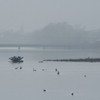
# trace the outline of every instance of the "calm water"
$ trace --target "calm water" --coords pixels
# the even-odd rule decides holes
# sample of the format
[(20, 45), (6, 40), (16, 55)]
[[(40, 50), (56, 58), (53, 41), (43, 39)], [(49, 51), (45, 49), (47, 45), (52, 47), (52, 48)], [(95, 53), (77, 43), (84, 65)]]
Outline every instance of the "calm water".
[[(95, 50), (83, 50), (85, 51), (77, 50), (42, 50), (38, 49), (32, 50), (34, 49), (29, 50), (29, 49), (18, 51), (16, 48), (12, 49), (5, 49), (0, 50), (0, 100), (99, 100), (100, 98), (100, 72), (100, 63), (82, 63), (58, 62), (50, 62), (38, 63), (38, 61), (45, 59), (52, 59), (71, 58), (91, 57), (100, 57), (100, 53), (99, 50), (93, 51)], [(8, 62), (9, 60), (8, 58), (12, 56), (17, 56), (19, 55), (24, 57), (24, 63), (22, 64), (12, 64)], [(55, 72), (55, 68), (57, 68), (61, 75), (57, 75), (57, 72)], [(21, 66), (24, 68), (22, 70), (14, 68)], [(33, 72), (33, 68), (37, 70)], [(71, 93), (75, 93), (72, 97)], [(46, 89), (46, 92), (43, 92), (44, 89)], [(83, 76), (86, 75), (86, 77)]]
[(12, 66), (9, 62), (9, 58), (13, 56), (20, 56), (24, 57), (24, 63), (20, 64), (23, 66), (27, 66), (28, 67), (33, 66), (33, 62), (37, 62), (45, 59), (59, 59), (74, 58), (79, 58), (94, 57), (99, 57), (100, 59), (100, 51), (98, 50), (73, 50), (57, 49), (47, 49), (43, 50), (45, 49), (31, 48), (27, 48), (21, 49), (19, 52), (17, 48), (8, 48), (4, 49), (6, 48), (1, 48), (0, 51), (0, 65), (1, 65), (3, 66), (0, 66), (4, 68), (8, 66)]
[(18, 52), (17, 48), (8, 48), (4, 49), (6, 48), (1, 48), (0, 51), (0, 61), (7, 61), (9, 57), (14, 56), (19, 56), (17, 55), (23, 56), (26, 61), (30, 60), (28, 61), (33, 60), (33, 61), (36, 60), (53, 59), (59, 59), (74, 58), (81, 58), (92, 57), (96, 57), (100, 58), (100, 50), (76, 50), (75, 48), (75, 50), (59, 49), (44, 49), (46, 50), (42, 49), (34, 48), (29, 49), (31, 48), (26, 48), (22, 49), (19, 51)]

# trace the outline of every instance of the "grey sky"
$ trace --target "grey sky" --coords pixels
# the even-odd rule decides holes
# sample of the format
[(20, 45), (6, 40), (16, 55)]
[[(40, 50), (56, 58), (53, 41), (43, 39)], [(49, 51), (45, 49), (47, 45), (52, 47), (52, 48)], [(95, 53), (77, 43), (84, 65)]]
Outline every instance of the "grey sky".
[(12, 29), (17, 30), (21, 27), (23, 27), (25, 31), (30, 31), (41, 28), (48, 24), (52, 22), (67, 22), (73, 25), (78, 25), (87, 26), (88, 29), (95, 29), (100, 28), (100, 0), (0, 0), (0, 30), (7, 30)]

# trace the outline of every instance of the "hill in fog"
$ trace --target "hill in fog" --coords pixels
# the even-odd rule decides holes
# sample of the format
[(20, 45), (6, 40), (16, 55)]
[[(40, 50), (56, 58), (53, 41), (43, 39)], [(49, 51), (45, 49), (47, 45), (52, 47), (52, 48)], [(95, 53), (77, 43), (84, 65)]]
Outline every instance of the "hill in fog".
[(54, 24), (56, 23), (52, 23), (48, 25), (47, 26), (40, 30), (38, 30), (34, 32), (28, 33), (24, 33), (19, 31), (15, 32), (11, 31), (1, 32), (0, 35), (0, 44), (31, 44), (48, 45), (61, 45), (66, 46), (70, 48), (98, 48), (100, 43), (99, 44), (100, 40), (100, 36), (99, 34), (100, 30), (91, 31), (87, 31), (82, 28), (76, 28), (66, 23), (60, 23)]

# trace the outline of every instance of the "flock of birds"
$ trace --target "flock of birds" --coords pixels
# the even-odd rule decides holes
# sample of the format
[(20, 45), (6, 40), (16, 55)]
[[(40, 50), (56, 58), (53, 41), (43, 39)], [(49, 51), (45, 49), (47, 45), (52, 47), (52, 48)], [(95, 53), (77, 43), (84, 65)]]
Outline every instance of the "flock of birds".
[[(55, 67), (55, 71), (57, 75), (60, 75), (60, 71), (56, 68)], [(22, 66), (18, 66), (20, 67), (15, 67), (15, 70), (19, 69), (22, 70)], [(19, 57), (14, 57), (16, 56), (12, 57), (9, 59), (13, 61), (13, 57), (16, 61), (17, 58)], [(38, 71), (34, 68), (33, 68), (33, 72)], [(45, 89), (43, 89), (43, 92), (47, 92), (47, 90)], [(74, 96), (74, 93), (72, 91), (71, 96)], [(39, 63), (44, 63), (41, 61), (39, 61)], [(45, 69), (42, 69), (42, 71), (45, 71)], [(86, 75), (83, 76), (86, 78)], [(21, 57), (21, 59), (22, 59), (22, 58)], [(20, 59), (19, 58), (19, 60), (20, 60)], [(18, 60), (18, 62), (19, 62), (19, 61)], [(16, 58), (16, 59), (15, 59), (15, 58)]]
[(22, 67), (21, 66), (19, 67), (15, 67), (15, 69), (20, 69), (21, 71)]
[[(60, 73), (57, 68), (55, 68), (55, 72), (57, 72), (57, 75), (60, 75)], [(46, 92), (48, 90), (44, 89), (43, 88), (43, 92)], [(72, 91), (71, 95), (74, 96), (74, 93)], [(86, 77), (86, 75), (83, 76)]]
[[(60, 75), (60, 73), (58, 69), (56, 68), (55, 67), (55, 71), (57, 75)], [(19, 67), (14, 68), (16, 69), (20, 69), (21, 71), (22, 67), (21, 66)], [(38, 71), (34, 68), (33, 68), (33, 72)], [(47, 92), (47, 90), (45, 89), (43, 89), (43, 92)], [(74, 96), (74, 93), (72, 91), (71, 96)], [(42, 69), (42, 71), (45, 71), (45, 69)], [(85, 78), (88, 76), (84, 75)]]

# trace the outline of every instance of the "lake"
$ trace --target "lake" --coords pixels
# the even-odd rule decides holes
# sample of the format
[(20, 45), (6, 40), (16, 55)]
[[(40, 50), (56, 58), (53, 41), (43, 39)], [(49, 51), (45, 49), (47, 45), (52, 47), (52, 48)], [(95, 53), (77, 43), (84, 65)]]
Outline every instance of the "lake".
[[(15, 48), (11, 49), (6, 49), (2, 48), (0, 51), (0, 99), (3, 100), (99, 100), (100, 98), (100, 85), (99, 87), (100, 81), (100, 63), (93, 63), (85, 62), (87, 63), (80, 62), (74, 63), (76, 62), (47, 62), (39, 63), (39, 61), (46, 59), (57, 59), (72, 58), (76, 58), (95, 57), (100, 57), (100, 51), (98, 50), (69, 50), (55, 49), (57, 50), (51, 49), (47, 49), (43, 50), (39, 49), (23, 49), (19, 51)], [(24, 57), (24, 63), (20, 64), (13, 64), (9, 62), (9, 58), (13, 56), (19, 56), (19, 55)], [(22, 69), (19, 69), (21, 65)], [(58, 70), (56, 72), (55, 68), (56, 69)], [(60, 72), (59, 73), (59, 74), (56, 73)]]

